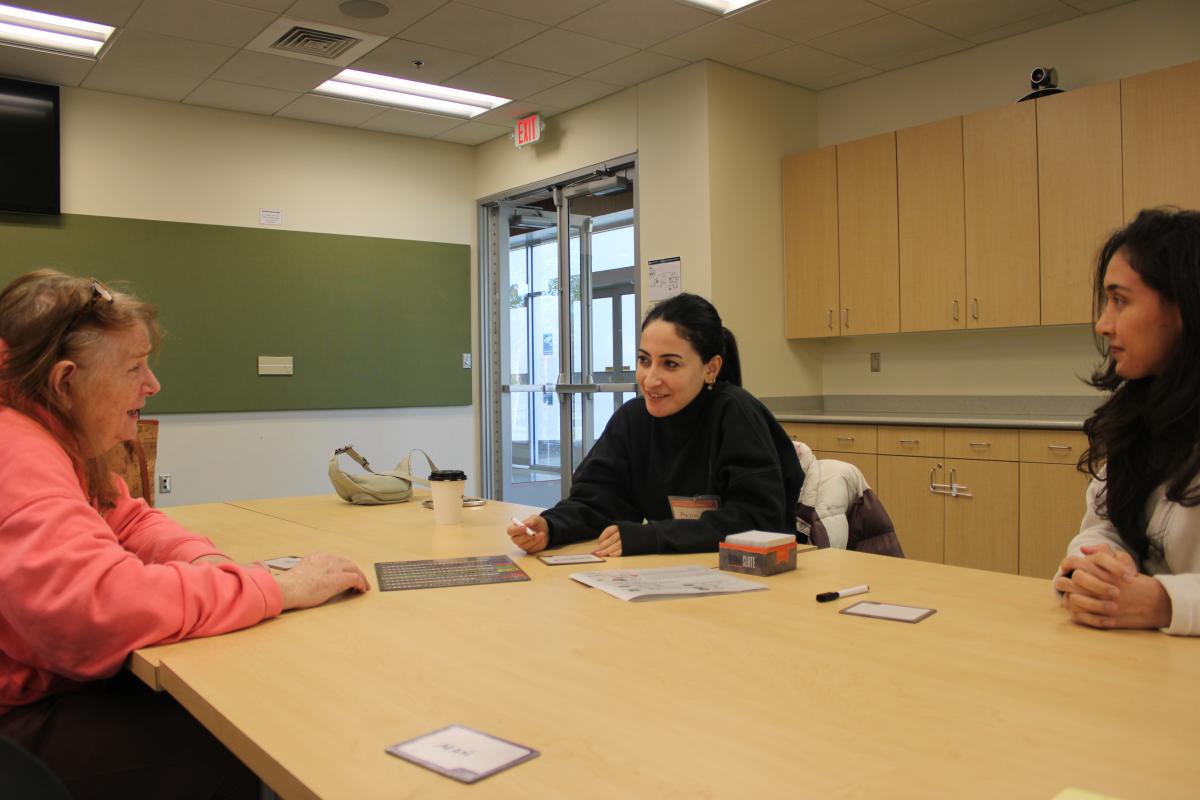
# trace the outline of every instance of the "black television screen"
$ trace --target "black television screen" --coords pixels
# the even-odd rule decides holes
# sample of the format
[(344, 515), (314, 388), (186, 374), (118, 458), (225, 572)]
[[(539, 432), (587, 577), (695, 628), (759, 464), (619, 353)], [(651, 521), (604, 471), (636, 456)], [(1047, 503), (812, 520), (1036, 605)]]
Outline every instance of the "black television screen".
[(60, 209), (59, 87), (4, 78), (0, 78), (0, 212), (59, 214)]

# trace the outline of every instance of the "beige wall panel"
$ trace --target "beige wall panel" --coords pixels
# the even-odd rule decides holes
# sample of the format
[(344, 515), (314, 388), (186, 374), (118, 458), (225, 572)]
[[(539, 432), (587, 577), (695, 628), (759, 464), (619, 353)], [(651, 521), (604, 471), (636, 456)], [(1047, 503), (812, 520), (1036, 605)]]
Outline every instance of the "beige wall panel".
[(1069, 465), (1033, 463), (1021, 463), (1020, 468), (1020, 496), (1019, 571), (1021, 575), (1048, 579), (1054, 576), (1060, 563), (1065, 556), (1068, 543), (1078, 531), (1085, 508), (1085, 497), (1088, 478)]
[(1200, 60), (1169, 69), (1123, 79), (1121, 83), (1124, 160), (1124, 209), (1127, 220), (1133, 217), (1142, 209), (1167, 204), (1192, 209), (1200, 208), (1200, 71)]
[(836, 150), (829, 147), (788, 156), (782, 161), (785, 258), (786, 336), (790, 338), (812, 338), (838, 335), (839, 276), (837, 185)]
[(841, 331), (843, 335), (853, 335), (895, 332), (899, 330), (899, 281), (896, 179), (896, 141), (894, 132), (837, 146), (840, 273)]
[(979, 112), (963, 117), (967, 285), (967, 328), (990, 328), (1039, 324), (1040, 304), (1036, 123), (1035, 106), (1029, 102)]
[(1038, 177), (1040, 220), (1041, 312), (1043, 325), (1090, 322), (1092, 318), (1092, 283), (1097, 252), (1109, 234), (1122, 224), (1121, 129), (1120, 84), (1112, 81), (1037, 100)]
[(962, 119), (958, 116), (897, 132), (900, 296), (900, 330), (905, 331), (949, 330), (965, 327), (965, 252)]

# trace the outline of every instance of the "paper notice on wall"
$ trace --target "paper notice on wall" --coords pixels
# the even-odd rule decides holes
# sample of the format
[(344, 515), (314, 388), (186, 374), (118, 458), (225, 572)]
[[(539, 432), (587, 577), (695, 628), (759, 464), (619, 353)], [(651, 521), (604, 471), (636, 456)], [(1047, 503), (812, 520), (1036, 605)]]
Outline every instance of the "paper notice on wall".
[(277, 226), (282, 225), (283, 221), (283, 213), (281, 209), (268, 209), (264, 208), (260, 209), (259, 224)]
[(670, 257), (659, 259), (649, 260), (647, 266), (647, 290), (646, 299), (650, 302), (657, 302), (671, 297), (681, 292), (681, 257)]

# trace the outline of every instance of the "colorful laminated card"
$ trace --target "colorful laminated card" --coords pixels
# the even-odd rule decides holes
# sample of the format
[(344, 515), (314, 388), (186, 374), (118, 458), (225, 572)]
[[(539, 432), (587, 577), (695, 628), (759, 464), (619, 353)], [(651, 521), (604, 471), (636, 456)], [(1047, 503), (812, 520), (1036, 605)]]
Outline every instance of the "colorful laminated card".
[(529, 581), (529, 576), (506, 555), (392, 562), (377, 562), (375, 566), (380, 591), (386, 591)]

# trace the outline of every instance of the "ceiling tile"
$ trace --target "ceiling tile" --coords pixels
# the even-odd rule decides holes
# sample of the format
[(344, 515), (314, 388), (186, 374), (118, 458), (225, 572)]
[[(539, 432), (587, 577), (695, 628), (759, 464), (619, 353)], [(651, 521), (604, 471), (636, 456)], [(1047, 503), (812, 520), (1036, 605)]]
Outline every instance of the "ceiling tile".
[(997, 3), (992, 0), (926, 0), (905, 10), (904, 16), (957, 37), (967, 39), (977, 34), (1014, 23), (1052, 11), (1065, 11), (1073, 15), (1080, 13), (1067, 7), (1057, 0), (1008, 0), (1003, 3)]
[(511, 127), (501, 127), (479, 123), (472, 121), (435, 136), (434, 139), (468, 145), (477, 145), (500, 136), (509, 135), (513, 132)]
[(152, 71), (139, 68), (126, 68), (98, 63), (81, 85), (85, 88), (139, 96), (176, 102), (181, 100), (204, 79), (200, 76), (183, 74), (161, 69)]
[(452, 87), (514, 99), (520, 99), (549, 88), (568, 79), (570, 76), (501, 61), (490, 60), (469, 69), (444, 84)]
[(534, 113), (541, 113), (545, 118), (561, 113), (562, 109), (524, 101), (516, 101), (504, 105), (470, 120), (476, 123), (503, 126), (511, 130), (516, 120)]
[(37, 82), (56, 84), (62, 86), (78, 86), (97, 62), (91, 60), (58, 55), (20, 48), (0, 45), (0, 75), (4, 75)]
[(1089, 13), (1121, 5), (1129, 2), (1132, 0), (1063, 0), (1068, 4), (1082, 11)]
[(604, 0), (460, 0), (464, 4), (548, 25), (557, 25), (602, 2)]
[(654, 51), (691, 61), (707, 59), (728, 64), (738, 64), (792, 46), (791, 41), (728, 21), (722, 20), (696, 29), (655, 46)]
[(739, 65), (746, 70), (814, 90), (820, 90), (877, 74), (880, 70), (802, 45), (794, 46)]
[(431, 44), (448, 49), (486, 57), (490, 57), (507, 49), (546, 30), (547, 26), (482, 9), (451, 2), (404, 30), (402, 38), (412, 41)]
[(183, 100), (184, 103), (266, 115), (272, 114), (299, 97), (298, 93), (215, 80), (207, 80), (202, 83)]
[(211, 76), (216, 79), (295, 92), (308, 92), (342, 70), (337, 67), (330, 67), (307, 61), (241, 50)]
[(382, 107), (348, 100), (314, 95), (302, 95), (276, 113), (275, 116), (332, 124), (356, 127), (387, 110)]
[(632, 86), (687, 65), (690, 62), (646, 50), (641, 51), (587, 74), (584, 77), (606, 83), (623, 86)]
[(570, 75), (580, 75), (636, 52), (633, 48), (572, 32), (558, 29), (550, 29), (498, 55), (497, 59)]
[(296, 1), (294, 0), (221, 0), (224, 2), (240, 6), (278, 13), (282, 13)]
[(366, 129), (389, 133), (428, 138), (447, 131), (462, 124), (461, 119), (428, 114), (400, 109), (390, 109), (358, 126)]
[(151, 71), (162, 69), (205, 78), (224, 63), (236, 52), (235, 48), (156, 34), (138, 30), (124, 30), (119, 32), (115, 39), (102, 55), (100, 63), (110, 67), (118, 67), (129, 70), (140, 69)]
[(963, 37), (978, 44), (994, 41), (1030, 31), (1050, 26), (1079, 16), (1083, 13), (1077, 9), (1068, 7), (1060, 8), (973, 34)]
[(143, 0), (8, 0), (7, 4), (40, 11), (56, 15), (118, 27), (125, 26)]
[(241, 47), (251, 40), (276, 18), (276, 14), (210, 0), (145, 0), (128, 24), (129, 30), (139, 30), (235, 47)]
[(797, 42), (802, 42), (885, 15), (887, 11), (864, 0), (805, 0), (801, 2), (768, 2), (757, 5), (736, 14), (730, 19), (738, 24), (784, 37)]
[[(439, 83), (482, 61), (481, 57), (399, 39), (391, 39), (353, 63), (351, 68), (429, 83)], [(419, 68), (413, 65), (413, 60), (420, 60), (423, 65)]]
[(892, 69), (926, 60), (970, 47), (971, 43), (956, 38), (901, 16), (888, 15), (816, 39), (808, 43), (812, 47), (881, 69)]
[(566, 109), (575, 108), (620, 90), (622, 87), (581, 78), (577, 78), (565, 82), (549, 89), (530, 96), (526, 98), (527, 102)]
[(363, 19), (349, 16), (339, 10), (337, 0), (297, 0), (284, 12), (287, 17), (332, 25), (379, 35), (392, 36), (411, 25), (447, 2), (447, 0), (401, 0), (388, 3), (391, 12), (381, 17), (372, 19)]
[(560, 27), (579, 33), (640, 48), (646, 48), (716, 20), (717, 15), (673, 0), (608, 0), (602, 4), (564, 23)]

